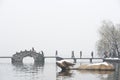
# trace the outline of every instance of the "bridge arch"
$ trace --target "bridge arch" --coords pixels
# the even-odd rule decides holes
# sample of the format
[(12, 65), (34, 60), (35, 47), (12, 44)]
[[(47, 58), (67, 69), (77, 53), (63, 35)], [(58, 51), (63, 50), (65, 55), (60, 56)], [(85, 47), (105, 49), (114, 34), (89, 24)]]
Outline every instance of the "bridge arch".
[(26, 56), (28, 57), (24, 57), (23, 59), (23, 63), (26, 64), (34, 64), (34, 58), (32, 57)]
[(29, 51), (25, 50), (26, 51), (15, 52), (17, 53), (13, 55), (12, 58), (12, 63), (23, 63), (23, 58), (28, 57), (33, 57), (34, 61), (34, 63), (43, 63), (44, 61), (44, 55), (36, 52), (34, 49), (33, 47), (33, 49)]

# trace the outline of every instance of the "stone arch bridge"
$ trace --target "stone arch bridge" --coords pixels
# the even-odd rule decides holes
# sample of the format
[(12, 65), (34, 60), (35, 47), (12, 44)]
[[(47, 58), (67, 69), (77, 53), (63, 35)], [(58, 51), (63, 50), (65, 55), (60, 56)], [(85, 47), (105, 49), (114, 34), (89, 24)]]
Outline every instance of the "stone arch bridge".
[(42, 52), (40, 55), (40, 51), (38, 54), (34, 49), (33, 47), (32, 50), (29, 51), (25, 50), (26, 51), (15, 52), (17, 53), (12, 56), (12, 61), (13, 65), (15, 63), (23, 63), (23, 58), (27, 57), (30, 56), (28, 57), (33, 57), (34, 61), (34, 63), (44, 63), (44, 56)]

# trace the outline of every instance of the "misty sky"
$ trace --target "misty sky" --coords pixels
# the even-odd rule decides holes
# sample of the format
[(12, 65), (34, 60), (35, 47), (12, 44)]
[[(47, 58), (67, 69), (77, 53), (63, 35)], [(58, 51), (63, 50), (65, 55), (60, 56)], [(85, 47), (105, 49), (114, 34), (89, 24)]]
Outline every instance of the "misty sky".
[(91, 51), (95, 51), (95, 46), (98, 39), (98, 29), (100, 28), (102, 20), (110, 20), (114, 22), (115, 23), (120, 23), (120, 0), (0, 0), (0, 56), (6, 55), (10, 56), (12, 55), (17, 51), (23, 50), (25, 49), (29, 50), (33, 47), (38, 51), (44, 50), (47, 53), (45, 54), (52, 55), (54, 54), (55, 50), (57, 50), (61, 53), (67, 54), (71, 52), (72, 50), (76, 51), (76, 53), (82, 50), (85, 55), (89, 55)]

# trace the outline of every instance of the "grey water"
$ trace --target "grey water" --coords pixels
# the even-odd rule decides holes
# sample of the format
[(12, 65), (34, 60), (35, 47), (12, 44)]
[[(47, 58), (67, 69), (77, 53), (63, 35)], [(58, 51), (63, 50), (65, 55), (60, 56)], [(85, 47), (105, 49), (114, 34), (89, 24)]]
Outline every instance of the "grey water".
[[(120, 80), (120, 63), (116, 63), (114, 64), (116, 68), (116, 70), (114, 71), (88, 71), (72, 70), (64, 72), (60, 72), (61, 70), (60, 68), (56, 66), (55, 59), (46, 59), (45, 63), (43, 64), (38, 65), (33, 63), (25, 63), (21, 65), (14, 65), (9, 62), (4, 62), (1, 58), (0, 61), (1, 59), (0, 64), (0, 80)], [(77, 61), (76, 66), (82, 64), (86, 62), (78, 62)], [(86, 63), (88, 62), (87, 60)]]
[(2, 62), (4, 61), (1, 59), (0, 60), (1, 60), (0, 63), (1, 61), (0, 66), (0, 80), (56, 80), (56, 64), (53, 62), (50, 63), (48, 58), (48, 62), (47, 62), (43, 64), (26, 63), (22, 64), (14, 64), (14, 65), (9, 62), (10, 63), (6, 62)]

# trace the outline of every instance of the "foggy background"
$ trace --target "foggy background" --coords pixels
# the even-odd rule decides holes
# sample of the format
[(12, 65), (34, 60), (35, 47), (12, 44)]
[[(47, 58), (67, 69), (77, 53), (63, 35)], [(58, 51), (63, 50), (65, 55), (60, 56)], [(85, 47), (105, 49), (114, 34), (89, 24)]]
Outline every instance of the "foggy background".
[(11, 56), (17, 52), (15, 51), (19, 52), (21, 50), (26, 50), (24, 49), (30, 50), (33, 46), (37, 52), (41, 51), (42, 49), (45, 53), (45, 55), (53, 55), (55, 54), (55, 50), (58, 50), (59, 53), (65, 56), (70, 54), (73, 49), (77, 55), (77, 52), (79, 55), (79, 51), (83, 51), (83, 55), (87, 55), (89, 56), (91, 52), (92, 51), (96, 52), (96, 47), (95, 49), (96, 41), (99, 39), (98, 30), (99, 29), (103, 20), (110, 20), (114, 22), (115, 23), (120, 23), (120, 0), (0, 0), (0, 56)]

